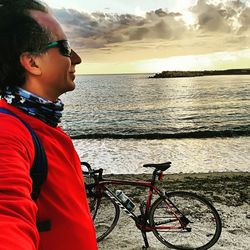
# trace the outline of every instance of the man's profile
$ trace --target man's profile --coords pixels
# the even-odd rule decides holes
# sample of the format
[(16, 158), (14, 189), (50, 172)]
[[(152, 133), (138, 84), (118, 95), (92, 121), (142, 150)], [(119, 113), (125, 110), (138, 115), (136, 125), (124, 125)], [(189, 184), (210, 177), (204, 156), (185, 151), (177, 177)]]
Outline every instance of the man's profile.
[[(46, 154), (48, 169), (46, 179), (42, 185), (39, 196), (35, 201), (31, 199), (32, 187), (32, 180), (30, 174), (30, 170), (34, 160), (35, 152), (34, 144), (30, 132), (18, 118), (0, 112), (0, 249), (21, 250), (70, 250), (97, 249), (94, 226), (90, 215), (83, 182), (79, 158), (69, 137), (58, 125), (63, 112), (63, 103), (58, 97), (62, 94), (75, 88), (75, 66), (81, 63), (79, 55), (71, 49), (65, 33), (46, 5), (36, 0), (0, 0), (0, 93), (1, 97), (0, 108), (8, 110), (28, 124), (35, 132), (41, 142)], [(49, 227), (42, 228), (38, 233), (37, 224), (49, 221)]]

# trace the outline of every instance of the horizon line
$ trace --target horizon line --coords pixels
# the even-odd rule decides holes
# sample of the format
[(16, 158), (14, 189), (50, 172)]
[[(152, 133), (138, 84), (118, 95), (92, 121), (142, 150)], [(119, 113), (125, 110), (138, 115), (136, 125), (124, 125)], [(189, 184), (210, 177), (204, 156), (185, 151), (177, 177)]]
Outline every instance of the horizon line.
[(129, 72), (111, 73), (78, 73), (75, 75), (125, 75), (142, 74), (154, 74), (161, 73), (165, 71), (174, 72), (192, 72), (209, 71), (219, 71), (236, 70), (250, 70), (250, 68), (227, 68), (225, 69), (213, 69), (195, 70), (164, 70), (160, 72)]

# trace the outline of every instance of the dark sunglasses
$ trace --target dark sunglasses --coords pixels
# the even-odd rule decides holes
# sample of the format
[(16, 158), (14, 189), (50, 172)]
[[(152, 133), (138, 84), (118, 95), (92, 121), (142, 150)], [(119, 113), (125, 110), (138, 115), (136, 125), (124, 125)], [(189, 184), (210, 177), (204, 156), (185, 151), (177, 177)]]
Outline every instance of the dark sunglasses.
[(46, 48), (49, 49), (49, 48), (58, 47), (61, 54), (62, 55), (68, 57), (72, 56), (71, 55), (72, 50), (71, 48), (68, 40), (59, 40), (57, 41), (51, 42), (47, 44)]

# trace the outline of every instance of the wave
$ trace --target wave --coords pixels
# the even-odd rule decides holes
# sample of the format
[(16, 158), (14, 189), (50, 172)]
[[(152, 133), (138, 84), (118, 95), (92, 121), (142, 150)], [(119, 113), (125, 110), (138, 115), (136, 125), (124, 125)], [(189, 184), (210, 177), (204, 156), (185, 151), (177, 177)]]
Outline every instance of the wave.
[(234, 130), (236, 131), (229, 130), (226, 130), (222, 131), (194, 131), (190, 132), (172, 133), (154, 133), (136, 134), (129, 133), (131, 134), (120, 133), (122, 134), (116, 133), (102, 133), (88, 134), (84, 134), (72, 135), (71, 138), (74, 139), (146, 139), (151, 140), (158, 139), (174, 139), (195, 138), (205, 138), (226, 137), (231, 137), (250, 136), (250, 130)]

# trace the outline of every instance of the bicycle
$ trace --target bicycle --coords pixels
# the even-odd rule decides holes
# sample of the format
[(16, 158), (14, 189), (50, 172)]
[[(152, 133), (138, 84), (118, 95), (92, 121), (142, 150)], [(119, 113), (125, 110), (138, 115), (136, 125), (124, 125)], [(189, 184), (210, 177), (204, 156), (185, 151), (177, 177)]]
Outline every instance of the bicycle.
[[(103, 178), (103, 169), (94, 170), (87, 162), (80, 163), (87, 167), (88, 171), (83, 171), (85, 181), (85, 185), (91, 213), (96, 230), (97, 238), (98, 242), (108, 236), (115, 227), (119, 219), (120, 213), (120, 208), (125, 211), (128, 216), (133, 219), (137, 228), (141, 231), (144, 242), (144, 249), (150, 248), (146, 233), (152, 232), (161, 243), (170, 248), (185, 250), (192, 249), (202, 250), (211, 248), (218, 240), (220, 236), (222, 228), (221, 220), (217, 211), (214, 207), (206, 198), (191, 192), (180, 191), (168, 192), (162, 191), (155, 185), (158, 181), (163, 179), (163, 172), (171, 167), (171, 162), (156, 164), (146, 164), (142, 166), (148, 168), (153, 168), (151, 181), (138, 181)], [(149, 189), (146, 202), (141, 202), (139, 206), (140, 214), (137, 215), (126, 206), (108, 186), (116, 186), (119, 185), (125, 185), (138, 187), (142, 187)], [(153, 194), (159, 197), (152, 203)]]

